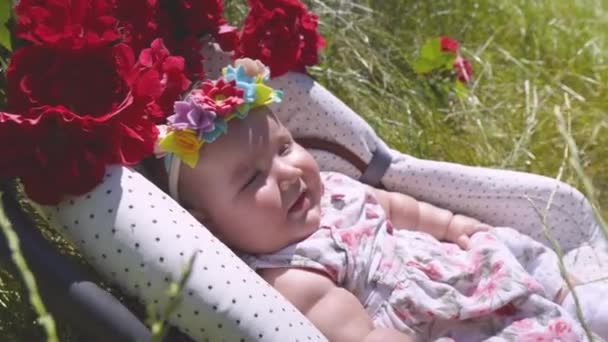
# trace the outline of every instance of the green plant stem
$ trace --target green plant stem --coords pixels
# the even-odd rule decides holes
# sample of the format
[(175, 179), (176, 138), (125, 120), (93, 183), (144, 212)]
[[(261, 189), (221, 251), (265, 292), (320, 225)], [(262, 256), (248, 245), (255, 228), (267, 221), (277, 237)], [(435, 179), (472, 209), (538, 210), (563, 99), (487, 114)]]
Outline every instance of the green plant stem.
[[(589, 341), (593, 342), (594, 340), (593, 335), (585, 320), (580, 306), (580, 302), (574, 288), (575, 284), (573, 284), (563, 261), (564, 254), (560, 244), (553, 236), (550, 231), (547, 221), (547, 214), (551, 207), (557, 188), (555, 188), (550, 195), (544, 211), (541, 211), (530, 198), (526, 198), (531, 204), (533, 208), (541, 220), (541, 222), (543, 229), (543, 234), (551, 244), (552, 248), (558, 257), (558, 264), (560, 275), (565, 282), (568, 289), (572, 295), (575, 303), (576, 311), (576, 315), (585, 332)], [(557, 175), (556, 180), (561, 181), (568, 153), (568, 146), (564, 150), (564, 158)]]
[[(150, 323), (152, 335), (152, 342), (162, 342), (166, 333), (166, 322), (171, 313), (175, 311), (181, 300), (181, 293), (192, 271), (192, 268), (197, 254), (193, 254), (190, 258), (183, 271), (180, 279), (177, 283), (173, 281), (169, 286), (167, 293), (169, 301), (160, 316), (155, 320)], [(148, 317), (155, 317), (153, 308), (148, 307)]]
[[(3, 206), (0, 204), (0, 227), (7, 239), (12, 259), (24, 281), (29, 294), (29, 299), (38, 317), (38, 322), (42, 325), (46, 332), (47, 336), (47, 341), (52, 342), (58, 342), (59, 340), (57, 336), (55, 323), (53, 317), (47, 311), (38, 290), (35, 279), (26, 262), (21, 252), (19, 239), (12, 226), (11, 222), (6, 216)], [(0, 192), (0, 203), (5, 193)]]
[[(578, 148), (576, 143), (573, 137), (570, 133), (563, 115), (559, 106), (554, 107), (554, 113), (557, 121), (558, 130), (565, 141), (570, 151), (569, 161), (570, 165), (574, 170), (578, 178), (582, 181), (585, 194), (591, 203), (592, 209), (604, 233), (604, 238), (608, 238), (608, 225), (605, 220), (604, 220), (600, 211), (595, 189), (591, 180), (585, 173), (583, 169)], [(569, 110), (569, 99), (567, 95), (565, 95), (566, 105), (566, 109)]]

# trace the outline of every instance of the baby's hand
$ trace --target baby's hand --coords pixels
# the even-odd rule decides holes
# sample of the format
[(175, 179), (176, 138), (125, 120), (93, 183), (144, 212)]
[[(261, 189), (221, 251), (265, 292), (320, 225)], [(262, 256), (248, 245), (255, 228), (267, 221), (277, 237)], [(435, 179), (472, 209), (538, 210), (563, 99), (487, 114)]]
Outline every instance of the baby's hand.
[(471, 246), (470, 236), (475, 233), (481, 231), (489, 231), (492, 227), (473, 218), (461, 215), (454, 215), (451, 220), (444, 235), (443, 240), (455, 243), (463, 249), (468, 250)]

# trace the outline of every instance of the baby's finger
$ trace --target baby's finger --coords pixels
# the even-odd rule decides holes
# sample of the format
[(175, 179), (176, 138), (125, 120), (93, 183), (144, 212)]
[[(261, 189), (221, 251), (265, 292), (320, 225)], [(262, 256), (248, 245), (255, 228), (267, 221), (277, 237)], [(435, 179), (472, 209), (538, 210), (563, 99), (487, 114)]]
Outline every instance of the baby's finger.
[(489, 225), (484, 223), (480, 223), (474, 227), (474, 231), (476, 232), (481, 231), (488, 231), (493, 228)]
[(462, 235), (455, 241), (458, 246), (464, 250), (469, 250), (471, 246), (471, 242), (469, 237), (466, 235)]
[(481, 232), (489, 231), (492, 227), (486, 224), (480, 223), (474, 223), (467, 225), (464, 230), (465, 234), (469, 236), (477, 232), (483, 231)]

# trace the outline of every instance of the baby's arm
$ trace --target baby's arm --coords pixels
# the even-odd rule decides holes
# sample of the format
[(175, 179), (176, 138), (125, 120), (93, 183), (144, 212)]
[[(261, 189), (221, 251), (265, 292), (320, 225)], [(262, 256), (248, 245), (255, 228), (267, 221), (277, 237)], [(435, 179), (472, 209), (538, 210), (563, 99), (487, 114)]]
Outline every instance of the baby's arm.
[(469, 236), (478, 231), (486, 231), (492, 227), (473, 218), (462, 215), (456, 215), (448, 210), (436, 207), (428, 203), (419, 201), (409, 196), (400, 193), (371, 188), (386, 212), (388, 217), (396, 228), (403, 228), (421, 231), (428, 233), (439, 240), (443, 240), (453, 242), (465, 249), (470, 248), (470, 241)]
[(276, 269), (261, 269), (261, 276), (273, 286), (294, 305), (332, 342), (373, 342), (377, 341), (390, 342), (405, 342), (414, 341), (411, 337), (395, 330), (384, 328), (374, 328), (370, 318), (357, 298), (345, 289), (337, 286), (325, 276), (315, 272), (296, 268), (280, 268)]

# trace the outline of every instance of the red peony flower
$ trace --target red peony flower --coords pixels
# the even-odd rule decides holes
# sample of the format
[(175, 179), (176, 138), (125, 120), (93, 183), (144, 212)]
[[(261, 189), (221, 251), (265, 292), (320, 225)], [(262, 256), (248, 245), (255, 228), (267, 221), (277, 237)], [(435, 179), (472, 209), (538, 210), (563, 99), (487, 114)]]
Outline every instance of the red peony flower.
[(137, 56), (144, 49), (150, 46), (150, 44), (158, 35), (158, 24), (157, 20), (158, 0), (112, 0), (114, 4), (113, 9), (114, 16), (120, 21), (120, 26), (123, 37), (123, 42), (129, 45)]
[(126, 72), (130, 71), (134, 64), (134, 58), (131, 50), (128, 46), (121, 44), (116, 46), (101, 46), (94, 48), (85, 48), (77, 50), (58, 50), (42, 46), (29, 46), (21, 48), (14, 53), (7, 71), (8, 85), (8, 104), (11, 111), (19, 113), (25, 112), (32, 107), (46, 105), (62, 105), (69, 108), (76, 113), (83, 113), (94, 116), (100, 116), (112, 111), (120, 105), (129, 91), (129, 87), (125, 80)]
[[(115, 46), (98, 45), (94, 47), (69, 50), (36, 45), (24, 47), (15, 52), (8, 69), (8, 100), (10, 109), (19, 115), (2, 114), (0, 121), (0, 136), (3, 142), (0, 146), (0, 153), (3, 157), (0, 163), (0, 176), (21, 177), (29, 196), (40, 204), (56, 204), (64, 194), (80, 195), (89, 191), (101, 181), (106, 165), (117, 163), (125, 165), (133, 165), (152, 153), (158, 132), (153, 123), (147, 118), (145, 110), (155, 95), (149, 87), (142, 86), (134, 97), (126, 78), (132, 73), (134, 65), (133, 53), (127, 45), (120, 44)], [(19, 144), (10, 144), (11, 139), (19, 137)], [(158, 75), (155, 82), (159, 83)]]
[(149, 97), (148, 105), (145, 110), (156, 122), (164, 121), (167, 115), (173, 111), (173, 104), (190, 85), (190, 81), (184, 76), (184, 58), (177, 56), (170, 56), (170, 52), (166, 48), (163, 43), (162, 39), (157, 39), (152, 42), (151, 47), (143, 50), (140, 55), (137, 63), (129, 79), (132, 86), (133, 92), (136, 97)]
[(243, 90), (237, 86), (235, 81), (226, 82), (220, 78), (217, 82), (207, 81), (203, 83), (200, 90), (195, 90), (191, 95), (191, 100), (206, 110), (214, 112), (218, 117), (223, 118), (230, 114), (244, 102), (243, 97)]
[(70, 49), (89, 48), (112, 44), (121, 38), (117, 19), (112, 16), (112, 5), (106, 0), (20, 0), (15, 8), (17, 15), (17, 23), (16, 30), (17, 36), (38, 45), (44, 45)]
[[(91, 132), (107, 133), (107, 130), (91, 130), (88, 122), (84, 121), (82, 117), (75, 116), (63, 107), (50, 107), (46, 106), (34, 109), (25, 116), (0, 113), (0, 136), (6, 137), (17, 136), (19, 145), (23, 142), (24, 147), (20, 148), (17, 153), (12, 153), (5, 143), (0, 148), (3, 157), (0, 166), (3, 176), (18, 176), (22, 178), (28, 196), (38, 202), (44, 204), (57, 203), (63, 194), (81, 194), (91, 190), (93, 186), (101, 181), (109, 153), (104, 150), (109, 148), (100, 142), (93, 143), (84, 137), (91, 136)], [(77, 189), (83, 187), (82, 192)]]
[(239, 35), (238, 31), (235, 27), (228, 25), (221, 25), (218, 30), (217, 35), (216, 33), (215, 38), (221, 49), (226, 52), (233, 51), (237, 48), (239, 41)]
[[(135, 112), (130, 95), (116, 111), (101, 117), (78, 115), (63, 106), (43, 106), (30, 109), (26, 115), (19, 115), (0, 113), (0, 135), (6, 143), (0, 145), (0, 175), (4, 177), (21, 177), (26, 191), (30, 198), (41, 204), (57, 204), (64, 195), (82, 195), (92, 190), (102, 180), (107, 164), (117, 163), (132, 165), (152, 153), (158, 133), (156, 126)], [(12, 141), (17, 143), (8, 145)]]
[[(199, 79), (203, 77), (202, 57), (200, 53), (203, 46), (201, 40), (202, 36), (209, 34), (217, 37), (220, 27), (228, 22), (222, 17), (223, 7), (222, 0), (159, 0), (158, 18), (159, 32), (169, 50), (175, 55), (179, 55), (185, 58), (188, 78), (193, 79)], [(223, 36), (222, 39), (226, 40), (228, 37)]]
[(161, 15), (160, 20), (161, 27), (168, 23), (168, 27), (174, 35), (193, 35), (199, 37), (206, 34), (213, 34), (218, 31), (219, 27), (227, 22), (223, 17), (223, 4), (221, 0), (159, 0), (161, 11), (165, 15)]
[(459, 56), (458, 56), (455, 61), (453, 65), (453, 67), (457, 74), (460, 81), (464, 83), (468, 83), (472, 78), (472, 74), (473, 72), (472, 67), (469, 61)]
[(297, 0), (249, 0), (251, 10), (245, 21), (242, 31), (239, 48), (236, 53), (236, 57), (247, 57), (260, 60), (270, 67), (272, 78), (281, 75), (291, 70), (305, 72), (305, 66), (318, 63), (318, 49), (325, 47), (325, 40), (317, 31), (318, 17), (308, 12), (304, 4)]
[(440, 36), (440, 41), (441, 51), (448, 52), (452, 52), (450, 53), (456, 54), (458, 53), (459, 45), (458, 41), (455, 40), (449, 37), (444, 36)]

